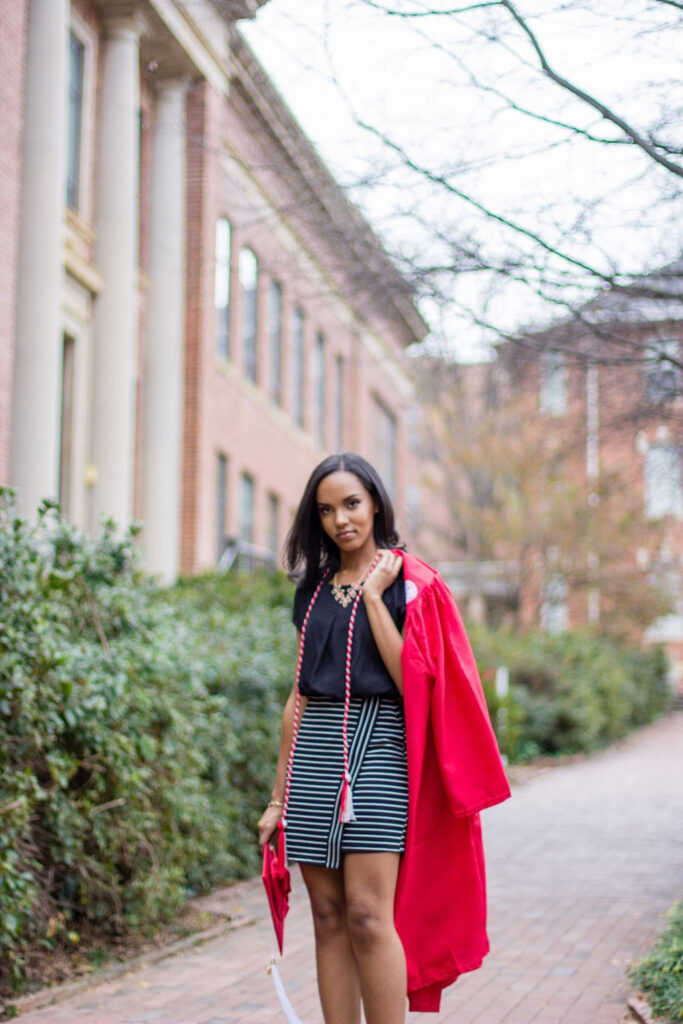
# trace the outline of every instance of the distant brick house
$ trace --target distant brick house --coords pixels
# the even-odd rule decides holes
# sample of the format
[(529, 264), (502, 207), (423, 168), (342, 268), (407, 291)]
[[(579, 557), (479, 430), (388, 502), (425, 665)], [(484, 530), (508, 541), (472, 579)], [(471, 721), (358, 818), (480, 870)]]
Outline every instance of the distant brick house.
[[(612, 494), (615, 517), (625, 511), (633, 516), (627, 547), (609, 552), (612, 562), (609, 586), (590, 585), (590, 542), (584, 544), (585, 576), (580, 587), (571, 584), (572, 573), (564, 571), (573, 553), (529, 547), (526, 567), (506, 559), (505, 545), (484, 563), (468, 556), (464, 534), (451, 529), (455, 544), (442, 567), (454, 590), (476, 619), (512, 616), (521, 624), (559, 631), (569, 627), (600, 624), (615, 602), (631, 595), (619, 593), (620, 579), (660, 580), (672, 598), (669, 614), (640, 623), (639, 639), (666, 645), (676, 685), (683, 690), (683, 324), (683, 260), (635, 282), (630, 288), (602, 294), (572, 321), (521, 338), (523, 344), (502, 342), (493, 363), (457, 367), (455, 371), (468, 416), (483, 416), (498, 403), (517, 401), (517, 416), (529, 433), (557, 453), (552, 486), (572, 485), (586, 503), (586, 530), (591, 529), (591, 509), (606, 499), (600, 495), (607, 476), (618, 479), (620, 489)], [(423, 529), (431, 557), (438, 558), (448, 524), (448, 510), (440, 507), (430, 539)], [(529, 448), (530, 461), (539, 453)]]
[(235, 23), (253, 15), (263, 0), (16, 0), (3, 12), (2, 55), (3, 144), (0, 177), (3, 193), (0, 251), (0, 481), (18, 488), (21, 510), (31, 515), (41, 498), (58, 496), (69, 518), (90, 530), (105, 513), (123, 524), (135, 516), (144, 522), (142, 541), (147, 566), (165, 579), (215, 565), (230, 536), (275, 554), (281, 545), (303, 483), (314, 464), (331, 451), (354, 448), (375, 462), (392, 489), (401, 521), (406, 521), (410, 457), (405, 440), (413, 388), (403, 351), (427, 331), (407, 286), (356, 209), (348, 203), (268, 80)]

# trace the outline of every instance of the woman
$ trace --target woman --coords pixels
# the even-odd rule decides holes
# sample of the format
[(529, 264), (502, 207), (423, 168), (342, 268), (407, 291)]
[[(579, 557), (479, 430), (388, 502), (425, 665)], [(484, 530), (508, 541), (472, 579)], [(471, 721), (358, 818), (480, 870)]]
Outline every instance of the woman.
[[(286, 808), (287, 857), (300, 863), (313, 914), (319, 991), (326, 1024), (360, 1024), (362, 1003), (367, 1024), (403, 1024), (407, 990), (411, 1009), (438, 1010), (441, 989), (464, 971), (479, 965), (486, 950), (483, 862), (477, 811), (509, 795), (467, 640), (448, 590), (433, 569), (399, 549), (391, 502), (377, 473), (361, 456), (348, 453), (328, 457), (311, 473), (286, 545), (289, 570), (303, 572), (294, 601), (294, 620), (300, 640), (298, 675), (283, 714), (281, 746), (272, 798), (258, 825), (261, 846), (271, 839)], [(449, 652), (455, 653), (456, 664), (447, 666)]]

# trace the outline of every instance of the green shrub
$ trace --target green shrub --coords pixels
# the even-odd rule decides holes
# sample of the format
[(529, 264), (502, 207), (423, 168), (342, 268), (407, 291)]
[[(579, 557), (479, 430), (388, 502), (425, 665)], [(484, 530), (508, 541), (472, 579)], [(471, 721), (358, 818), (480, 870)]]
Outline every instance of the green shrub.
[(195, 655), (207, 690), (224, 710), (201, 735), (199, 746), (207, 765), (207, 778), (210, 782), (213, 813), (222, 826), (212, 858), (193, 866), (187, 876), (192, 887), (204, 888), (228, 877), (246, 877), (258, 868), (258, 849), (255, 843), (255, 826), (273, 782), (279, 744), (279, 729), (283, 705), (291, 688), (296, 654), (295, 632), (290, 620), (293, 588), (285, 575), (262, 572), (251, 575), (206, 576), (183, 581), (163, 594), (163, 600), (171, 602), (193, 634)]
[(510, 694), (507, 700), (507, 733), (500, 740), (504, 751), (512, 761), (521, 761), (541, 755), (569, 754), (593, 750), (625, 735), (631, 728), (650, 720), (665, 709), (670, 699), (665, 656), (661, 650), (625, 650), (589, 632), (571, 631), (557, 636), (533, 632), (523, 634), (474, 628), (471, 637), (495, 726), (497, 705), (491, 682), (495, 665), (506, 665), (510, 672)]
[(655, 1014), (671, 1022), (683, 1022), (683, 903), (678, 902), (671, 910), (669, 924), (661, 936), (651, 955), (630, 970), (631, 979), (643, 989)]
[(252, 872), (256, 865), (255, 824), (273, 779), (279, 717), (294, 656), (294, 632), (288, 621), (292, 587), (284, 578), (209, 580), (163, 592), (137, 570), (133, 532), (119, 538), (110, 522), (92, 539), (61, 521), (53, 508), (45, 505), (34, 528), (16, 516), (10, 493), (0, 494), (0, 809), (3, 825), (0, 846), (0, 982), (21, 985), (26, 949), (35, 943), (53, 944), (85, 923), (106, 932), (149, 927), (171, 915), (192, 890)]

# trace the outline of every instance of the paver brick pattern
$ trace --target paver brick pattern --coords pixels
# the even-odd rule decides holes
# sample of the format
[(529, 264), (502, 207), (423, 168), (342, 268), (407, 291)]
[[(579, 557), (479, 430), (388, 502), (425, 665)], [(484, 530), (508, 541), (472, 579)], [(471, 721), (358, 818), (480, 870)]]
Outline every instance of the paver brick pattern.
[[(676, 713), (646, 728), (615, 747), (581, 761), (547, 769), (514, 788), (512, 800), (483, 814), (488, 869), (490, 954), (480, 970), (461, 978), (444, 996), (441, 1014), (410, 1014), (410, 1022), (449, 1024), (617, 1024), (626, 1019), (625, 1006), (630, 989), (626, 968), (649, 948), (663, 925), (663, 913), (683, 890), (683, 713)], [(266, 972), (271, 939), (260, 879), (212, 897), (225, 908), (257, 920), (198, 947), (100, 984), (66, 1000), (21, 1016), (22, 1024), (271, 1024), (285, 1020)], [(286, 924), (285, 956), (280, 968), (290, 999), (304, 1024), (322, 1024), (315, 983), (314, 953), (308, 908), (298, 872), (293, 870), (293, 905)]]

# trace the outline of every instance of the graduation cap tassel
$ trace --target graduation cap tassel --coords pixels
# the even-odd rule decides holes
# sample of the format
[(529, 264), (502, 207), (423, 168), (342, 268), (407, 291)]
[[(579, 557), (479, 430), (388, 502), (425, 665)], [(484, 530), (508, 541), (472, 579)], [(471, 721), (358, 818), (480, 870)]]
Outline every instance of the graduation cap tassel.
[(350, 773), (346, 771), (344, 777), (341, 798), (341, 807), (340, 820), (342, 824), (357, 821), (354, 810), (351, 783)]
[(289, 1024), (304, 1024), (294, 1010), (286, 994), (278, 969), (275, 958), (275, 951), (273, 947), (271, 949), (271, 957), (267, 971), (272, 977), (276, 993), (285, 1016)]

